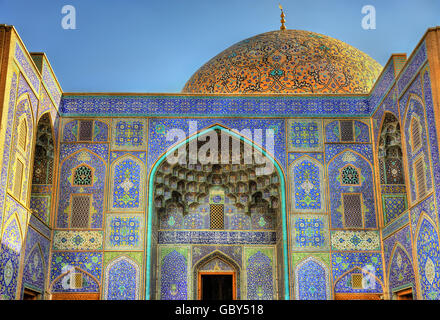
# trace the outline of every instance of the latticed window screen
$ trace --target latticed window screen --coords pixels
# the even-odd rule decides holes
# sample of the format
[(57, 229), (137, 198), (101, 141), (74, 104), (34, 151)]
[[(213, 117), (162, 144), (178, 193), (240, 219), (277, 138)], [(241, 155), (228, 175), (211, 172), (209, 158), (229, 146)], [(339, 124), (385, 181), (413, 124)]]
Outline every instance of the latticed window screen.
[(82, 141), (91, 141), (92, 139), (93, 125), (93, 121), (91, 120), (80, 120), (79, 131), (79, 140)]
[(13, 189), (13, 193), (16, 198), (20, 199), (21, 191), (22, 191), (23, 175), (24, 166), (22, 162), (21, 161), (17, 159), (15, 171), (14, 176), (15, 176)]
[(421, 127), (419, 121), (415, 118), (414, 117), (411, 121), (411, 132), (412, 148), (413, 152), (417, 151), (422, 145)]
[(71, 216), (71, 228), (89, 228), (90, 203), (90, 195), (72, 195)]
[(344, 142), (350, 142), (354, 141), (354, 130), (353, 121), (349, 120), (341, 120), (340, 123), (340, 127), (341, 141)]
[(417, 196), (419, 200), (423, 198), (426, 194), (426, 184), (425, 167), (423, 159), (419, 159), (415, 164), (415, 172), (417, 184)]
[(21, 119), (18, 129), (18, 139), (17, 144), (20, 149), (24, 151), (26, 151), (27, 135), (27, 124), (25, 119), (23, 119), (22, 121)]
[(92, 170), (87, 166), (79, 166), (75, 171), (73, 184), (76, 185), (86, 186), (87, 185), (92, 185)]
[(343, 194), (343, 201), (344, 211), (345, 227), (348, 228), (363, 228), (362, 215), (362, 203), (360, 194)]
[(363, 289), (363, 274), (359, 273), (361, 274), (352, 274), (351, 277), (352, 288), (355, 289)]
[(359, 185), (359, 174), (357, 169), (351, 166), (347, 166), (342, 170), (341, 175), (342, 176), (341, 178), (342, 184), (347, 185)]
[(81, 289), (82, 287), (83, 281), (83, 277), (82, 273), (78, 272), (73, 272), (71, 273), (70, 274), (70, 289)]
[(224, 229), (224, 205), (222, 204), (211, 204), (210, 207), (210, 229)]

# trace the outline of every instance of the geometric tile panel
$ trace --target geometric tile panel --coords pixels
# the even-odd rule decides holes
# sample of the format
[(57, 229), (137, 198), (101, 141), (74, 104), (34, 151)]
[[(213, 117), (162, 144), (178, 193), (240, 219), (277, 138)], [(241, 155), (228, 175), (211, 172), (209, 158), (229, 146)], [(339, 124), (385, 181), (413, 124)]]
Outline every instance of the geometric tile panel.
[(93, 141), (98, 142), (107, 142), (108, 140), (108, 125), (104, 122), (96, 120), (94, 122)]
[(143, 250), (144, 228), (144, 216), (141, 214), (107, 214), (106, 219), (106, 233), (105, 250)]
[(316, 151), (322, 151), (323, 144), (322, 141), (322, 122), (317, 120), (307, 119), (308, 120), (293, 119), (289, 119), (287, 123), (288, 132), (287, 134), (288, 140), (287, 149), (290, 153), (290, 151), (307, 151), (311, 152)]
[(50, 210), (51, 196), (49, 195), (38, 195), (32, 194), (31, 196), (30, 203), (30, 207), (33, 211), (33, 214), (43, 221), (49, 224), (50, 214)]
[(15, 51), (14, 55), (16, 59), (22, 68), (36, 92), (39, 92), (40, 85), (40, 81), (38, 76), (31, 64), (27, 58), (26, 54), (23, 51), (21, 47), (18, 42), (16, 42), (15, 47)]
[(329, 249), (328, 216), (324, 215), (310, 214), (306, 215), (300, 214), (291, 215), (291, 245), (293, 251), (324, 251)]
[(380, 236), (378, 231), (331, 231), (331, 240), (332, 250), (345, 251), (381, 251), (380, 242)]
[(359, 143), (362, 142), (362, 143), (366, 143), (370, 142), (369, 133), (369, 126), (363, 122), (358, 121), (354, 121), (354, 127), (355, 141)]
[(388, 224), (389, 222), (397, 217), (407, 209), (406, 195), (383, 195), (383, 204), (384, 218), (385, 224)]
[(140, 150), (145, 149), (146, 145), (146, 140), (147, 124), (146, 120), (142, 119), (114, 119), (112, 125), (112, 135), (111, 146), (112, 150)]
[(55, 230), (53, 238), (53, 250), (102, 250), (103, 235), (103, 231), (63, 231)]

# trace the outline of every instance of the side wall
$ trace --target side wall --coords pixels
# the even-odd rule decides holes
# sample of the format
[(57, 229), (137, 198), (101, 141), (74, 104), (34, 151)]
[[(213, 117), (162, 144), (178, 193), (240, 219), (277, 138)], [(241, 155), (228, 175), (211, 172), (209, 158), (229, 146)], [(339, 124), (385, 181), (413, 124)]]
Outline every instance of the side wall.
[[(23, 288), (31, 289), (42, 297), (45, 293), (45, 284), (48, 270), (50, 243), (50, 217), (42, 219), (32, 215), (31, 196), (32, 167), (37, 123), (39, 118), (45, 113), (49, 112), (52, 120), (51, 126), (57, 129), (59, 116), (58, 110), (61, 94), (61, 90), (45, 57), (41, 61), (41, 69), (36, 65), (15, 31), (12, 27), (2, 26), (0, 30), (0, 61), (1, 122), (0, 143), (2, 147), (0, 157), (0, 233), (1, 237), (0, 262), (0, 299), (22, 299)], [(45, 76), (50, 78), (53, 82), (49, 83)], [(51, 212), (48, 207), (47, 213)]]

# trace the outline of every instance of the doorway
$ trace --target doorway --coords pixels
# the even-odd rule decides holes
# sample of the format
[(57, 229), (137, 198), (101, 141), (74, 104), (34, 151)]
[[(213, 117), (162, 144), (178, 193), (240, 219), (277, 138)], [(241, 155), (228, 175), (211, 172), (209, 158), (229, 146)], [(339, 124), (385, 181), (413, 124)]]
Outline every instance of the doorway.
[(397, 297), (397, 300), (413, 300), (412, 288), (410, 288), (408, 289), (402, 290), (395, 293)]
[(23, 300), (40, 300), (41, 298), (41, 294), (33, 290), (32, 290), (25, 288), (23, 294)]
[(199, 275), (199, 300), (236, 300), (235, 291), (235, 272), (226, 273), (200, 272)]

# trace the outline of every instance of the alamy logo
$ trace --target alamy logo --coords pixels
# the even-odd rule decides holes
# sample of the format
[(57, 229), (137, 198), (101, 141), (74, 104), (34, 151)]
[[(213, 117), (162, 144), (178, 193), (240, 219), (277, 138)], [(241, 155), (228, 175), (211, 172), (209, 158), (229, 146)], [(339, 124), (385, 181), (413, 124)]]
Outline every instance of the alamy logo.
[(64, 15), (61, 21), (61, 25), (63, 29), (76, 29), (76, 10), (74, 6), (70, 5), (66, 5), (62, 7), (61, 12)]
[[(257, 164), (256, 175), (269, 175), (274, 171), (274, 166), (272, 162), (264, 153), (274, 154), (274, 129), (247, 129), (237, 130), (233, 129), (211, 130), (197, 134), (197, 121), (189, 121), (189, 129), (188, 135), (181, 129), (175, 128), (171, 129), (166, 132), (166, 141), (178, 143), (184, 141), (189, 141), (176, 147), (175, 143), (168, 149), (167, 162), (172, 165), (179, 163), (183, 165), (188, 164), (242, 164), (246, 165), (251, 164)], [(263, 147), (263, 137), (266, 142)]]
[(362, 7), (361, 13), (365, 15), (361, 21), (361, 25), (364, 30), (372, 30), (376, 29), (376, 10), (374, 6), (372, 5), (366, 5)]

